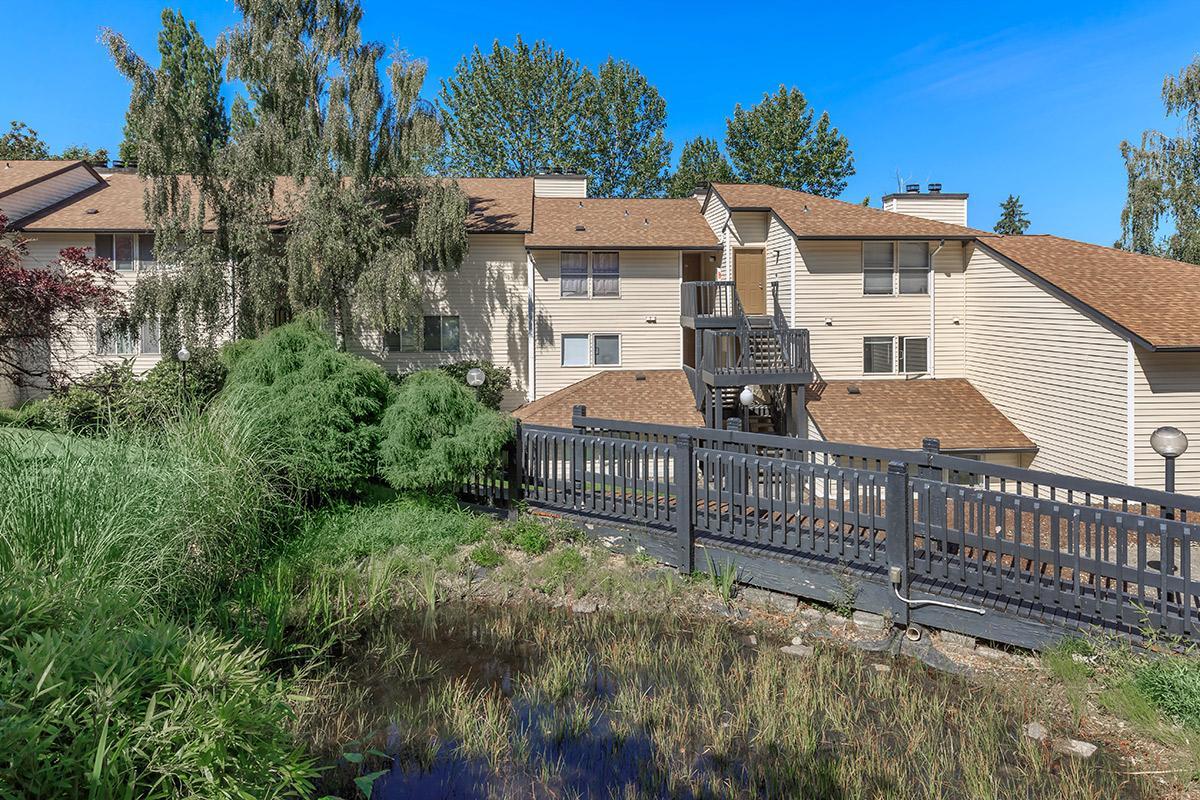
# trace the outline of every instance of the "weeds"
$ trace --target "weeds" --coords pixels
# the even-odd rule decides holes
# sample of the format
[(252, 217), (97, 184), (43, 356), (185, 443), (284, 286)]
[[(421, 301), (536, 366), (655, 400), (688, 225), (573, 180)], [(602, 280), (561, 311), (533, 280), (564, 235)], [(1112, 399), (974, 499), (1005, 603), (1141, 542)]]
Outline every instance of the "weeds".
[(469, 558), (472, 563), (480, 567), (487, 568), (493, 568), (500, 565), (504, 560), (503, 555), (489, 542), (485, 542), (478, 545), (471, 550), (469, 554)]
[(737, 576), (737, 571), (731, 560), (727, 560), (722, 567), (718, 567), (709, 554), (708, 557), (708, 570), (707, 574), (711, 587), (718, 596), (727, 606), (731, 605)]

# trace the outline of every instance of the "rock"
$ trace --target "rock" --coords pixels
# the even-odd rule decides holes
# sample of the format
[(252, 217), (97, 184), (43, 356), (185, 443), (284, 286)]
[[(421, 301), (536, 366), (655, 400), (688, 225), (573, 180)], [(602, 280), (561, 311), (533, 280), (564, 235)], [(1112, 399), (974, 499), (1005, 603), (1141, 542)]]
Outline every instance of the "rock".
[(757, 636), (750, 634), (741, 637), (744, 645), (750, 647), (756, 647), (758, 644)]
[(1072, 739), (1055, 740), (1053, 747), (1056, 752), (1076, 758), (1085, 759), (1089, 759), (1097, 752), (1098, 748), (1095, 744)]
[(740, 597), (752, 605), (771, 609), (789, 614), (794, 613), (797, 606), (797, 597), (772, 591), (754, 588), (744, 588), (739, 591)]
[(884, 674), (892, 672), (892, 667), (890, 665), (879, 663), (873, 663), (871, 666), (874, 671), (879, 674)]
[(812, 646), (800, 644), (791, 644), (780, 649), (784, 654), (800, 658), (809, 658), (814, 654), (814, 650)]
[(885, 619), (880, 615), (858, 610), (853, 612), (852, 619), (854, 625), (858, 628), (875, 631), (884, 631), (886, 623)]
[(827, 612), (818, 608), (809, 606), (800, 609), (799, 616), (803, 622), (810, 624), (825, 624), (827, 621)]
[(968, 652), (975, 650), (976, 646), (976, 638), (949, 631), (940, 631), (937, 638), (938, 645), (944, 649)]
[(1023, 729), (1024, 735), (1029, 738), (1039, 742), (1045, 741), (1050, 732), (1039, 722), (1035, 721), (1025, 725)]
[(589, 614), (594, 613), (599, 610), (599, 605), (597, 601), (590, 599), (582, 599), (576, 601), (571, 607), (571, 612), (579, 614)]
[(798, 634), (797, 636), (793, 637), (791, 641), (791, 645), (800, 645), (804, 644), (804, 638)]

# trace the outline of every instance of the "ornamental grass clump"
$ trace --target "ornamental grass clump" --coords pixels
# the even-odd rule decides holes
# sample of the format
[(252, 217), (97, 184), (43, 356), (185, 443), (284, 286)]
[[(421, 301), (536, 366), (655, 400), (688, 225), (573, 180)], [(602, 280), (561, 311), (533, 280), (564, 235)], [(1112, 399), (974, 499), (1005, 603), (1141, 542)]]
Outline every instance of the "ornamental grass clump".
[(427, 489), (450, 490), (469, 475), (497, 466), (503, 447), (513, 436), (513, 424), (508, 417), (485, 406), (477, 400), (469, 389), (441, 371), (425, 370), (407, 377), (396, 392), (396, 396), (382, 420), (383, 438), (380, 451), (381, 475), (397, 490)]

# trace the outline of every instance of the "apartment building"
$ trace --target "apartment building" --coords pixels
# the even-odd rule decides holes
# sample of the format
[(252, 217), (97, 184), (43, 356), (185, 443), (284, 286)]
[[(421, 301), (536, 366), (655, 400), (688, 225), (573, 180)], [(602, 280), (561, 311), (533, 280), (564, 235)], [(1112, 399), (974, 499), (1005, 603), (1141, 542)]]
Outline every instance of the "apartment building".
[[(457, 271), (420, 273), (423, 318), (408, 331), (356, 331), (350, 350), (400, 371), (468, 358), (483, 358), (510, 369), (515, 382), (505, 405), (529, 421), (565, 425), (577, 403), (594, 415), (667, 423), (747, 426), (882, 446), (919, 447), (923, 437), (937, 437), (945, 450), (986, 460), (1151, 486), (1161, 485), (1163, 465), (1148, 443), (1151, 430), (1168, 423), (1200, 438), (1200, 268), (1048, 236), (1002, 237), (967, 227), (968, 195), (945, 193), (936, 185), (886, 196), (881, 210), (767, 186), (716, 183), (685, 200), (590, 198), (585, 176), (557, 174), (505, 179), (459, 179), (468, 200), (469, 254)], [(46, 265), (66, 246), (88, 246), (111, 258), (124, 283), (159, 267), (142, 209), (142, 183), (135, 175), (98, 170), (80, 162), (10, 162), (0, 167), (0, 210), (33, 240), (30, 262)], [(99, 323), (96, 334), (76, 343), (93, 364), (130, 358), (142, 370), (159, 359), (156, 331), (116, 342)], [(1200, 442), (1178, 461), (1179, 487), (1200, 493)]]

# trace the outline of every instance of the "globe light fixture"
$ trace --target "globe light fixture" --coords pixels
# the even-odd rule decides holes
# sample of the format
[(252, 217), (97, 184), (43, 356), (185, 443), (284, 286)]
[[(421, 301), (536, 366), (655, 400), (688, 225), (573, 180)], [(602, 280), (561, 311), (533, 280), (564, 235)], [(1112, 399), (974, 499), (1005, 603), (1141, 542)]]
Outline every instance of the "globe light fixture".
[(177, 353), (177, 359), (181, 362), (186, 364), (190, 358), (190, 353), (185, 346), (181, 346), (180, 350)]
[[(1188, 440), (1186, 435), (1176, 427), (1170, 426), (1164, 426), (1156, 429), (1150, 436), (1151, 445), (1155, 452), (1164, 458), (1165, 464), (1164, 487), (1167, 492), (1175, 492), (1175, 462), (1177, 458), (1185, 453), (1188, 447)], [(1175, 518), (1174, 508), (1162, 508), (1162, 516), (1166, 519), (1171, 520)], [(1165, 557), (1163, 561), (1171, 561), (1170, 557)]]
[(750, 386), (746, 386), (739, 394), (738, 399), (743, 406), (750, 406), (754, 399), (754, 393)]
[(481, 368), (471, 368), (466, 375), (466, 381), (469, 386), (476, 388), (480, 387), (486, 382), (486, 374)]
[(190, 352), (187, 350), (186, 345), (182, 345), (176, 355), (181, 365), (181, 385), (183, 397), (187, 397), (187, 364), (190, 359)]

